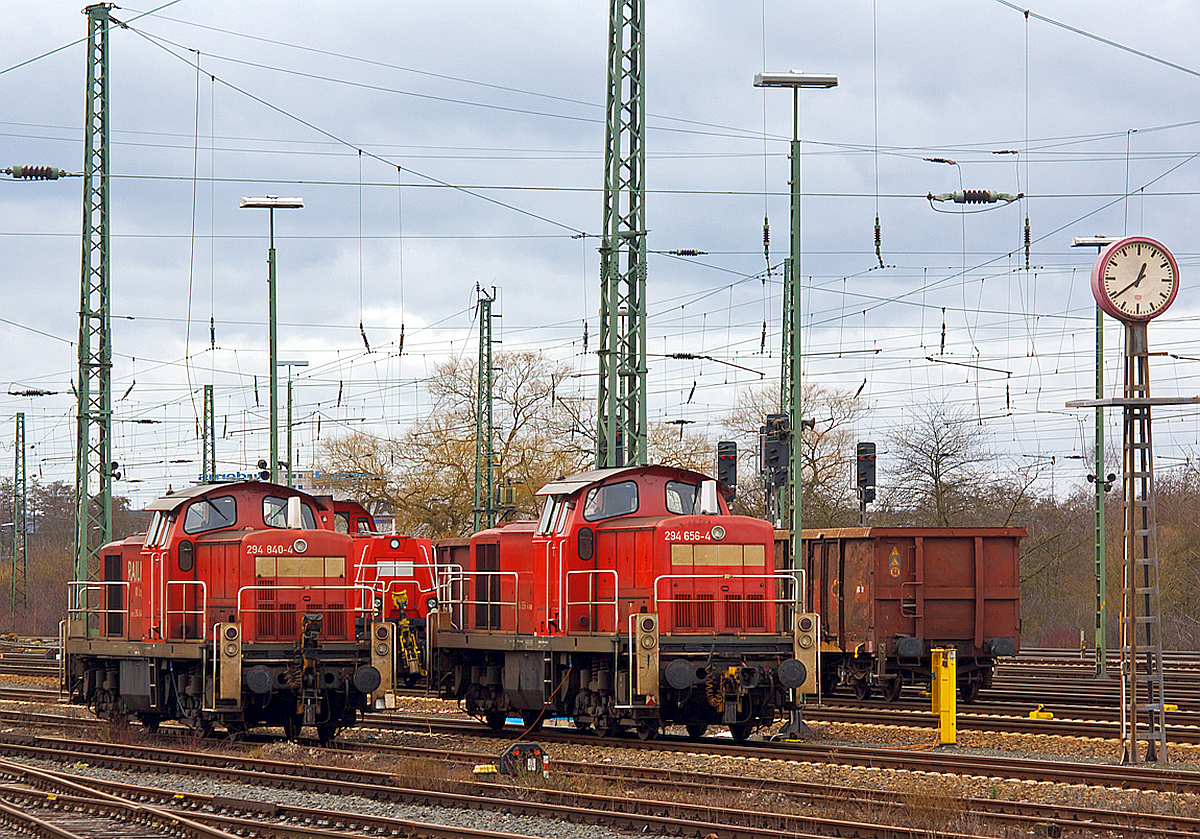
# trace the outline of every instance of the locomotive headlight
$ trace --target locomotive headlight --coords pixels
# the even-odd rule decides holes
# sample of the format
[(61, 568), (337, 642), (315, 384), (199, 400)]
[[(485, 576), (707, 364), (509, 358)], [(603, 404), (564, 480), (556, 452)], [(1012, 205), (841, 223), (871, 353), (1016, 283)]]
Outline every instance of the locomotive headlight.
[(230, 657), (235, 657), (238, 652), (238, 646), (234, 643), (229, 643), (225, 645), (224, 650), (225, 654)]
[(389, 547), (394, 550), (399, 549), (400, 545), (400, 540), (394, 537), (389, 540)]
[(436, 597), (429, 597), (427, 600), (425, 605), (428, 612), (432, 613), (437, 611), (438, 606), (438, 602)]
[(726, 534), (724, 527), (720, 525), (716, 525), (711, 528), (710, 534), (712, 539), (716, 541), (723, 540)]
[(387, 656), (389, 653), (389, 647), (386, 643), (381, 643), (376, 646), (375, 650), (377, 655), (382, 656)]
[(643, 648), (648, 650), (654, 648), (656, 641), (654, 637), (650, 635), (645, 635), (640, 639), (640, 643)]
[(797, 641), (798, 645), (802, 648), (807, 649), (812, 647), (813, 643), (813, 639), (809, 635), (805, 635), (800, 637)]

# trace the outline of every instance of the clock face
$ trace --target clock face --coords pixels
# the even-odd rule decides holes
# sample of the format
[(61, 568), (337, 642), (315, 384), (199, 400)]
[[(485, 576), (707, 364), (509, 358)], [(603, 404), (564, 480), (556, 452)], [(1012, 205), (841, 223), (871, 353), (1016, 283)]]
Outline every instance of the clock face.
[(1093, 267), (1092, 280), (1093, 292), (1100, 307), (1109, 314), (1123, 321), (1146, 321), (1162, 313), (1173, 301), (1178, 289), (1178, 266), (1173, 256), (1160, 242), (1144, 237), (1129, 237), (1113, 243), (1102, 252)]

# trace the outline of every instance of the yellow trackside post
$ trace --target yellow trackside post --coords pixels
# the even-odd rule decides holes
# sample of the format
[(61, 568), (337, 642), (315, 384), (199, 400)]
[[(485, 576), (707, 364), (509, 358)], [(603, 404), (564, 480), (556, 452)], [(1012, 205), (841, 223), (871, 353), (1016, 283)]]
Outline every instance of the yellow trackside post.
[(954, 745), (957, 741), (956, 710), (956, 650), (952, 649), (935, 648), (931, 650), (933, 675), (931, 686), (932, 702), (932, 712), (939, 717), (939, 733), (941, 745)]

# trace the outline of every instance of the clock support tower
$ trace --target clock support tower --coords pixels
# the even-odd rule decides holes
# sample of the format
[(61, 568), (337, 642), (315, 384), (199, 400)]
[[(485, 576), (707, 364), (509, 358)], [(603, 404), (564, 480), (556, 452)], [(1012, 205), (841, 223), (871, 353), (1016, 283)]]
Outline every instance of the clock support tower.
[(1113, 242), (1098, 257), (1092, 269), (1092, 290), (1101, 309), (1122, 322), (1125, 328), (1124, 385), (1122, 398), (1071, 401), (1067, 407), (1121, 407), (1123, 414), (1122, 524), (1123, 530), (1123, 592), (1120, 627), (1121, 639), (1121, 731), (1123, 764), (1167, 760), (1161, 612), (1151, 414), (1152, 406), (1200, 404), (1200, 397), (1151, 398), (1147, 324), (1172, 304), (1179, 286), (1178, 264), (1164, 245), (1144, 237), (1131, 237)]
[(1121, 665), (1122, 693), (1121, 732), (1124, 763), (1138, 763), (1141, 757), (1139, 743), (1146, 741), (1146, 761), (1166, 760), (1166, 732), (1155, 492), (1152, 443), (1149, 357), (1146, 322), (1126, 322), (1125, 327), (1122, 518), (1124, 535), (1123, 564), (1124, 597), (1121, 612)]

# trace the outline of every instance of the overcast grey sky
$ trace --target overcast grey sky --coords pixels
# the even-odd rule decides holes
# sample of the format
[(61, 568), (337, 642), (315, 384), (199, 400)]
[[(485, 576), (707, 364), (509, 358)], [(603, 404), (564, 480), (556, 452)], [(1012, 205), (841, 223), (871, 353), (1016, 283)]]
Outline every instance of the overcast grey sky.
[[(1165, 242), (1180, 261), (1184, 286), (1170, 312), (1150, 326), (1153, 372), (1155, 395), (1200, 395), (1200, 297), (1191, 288), (1200, 252), (1193, 240), (1200, 178), (1200, 7), (1180, 2), (1043, 2), (1023, 12), (1006, 2), (646, 2), (646, 40), (651, 418), (688, 421), (715, 440), (734, 393), (759, 381), (778, 383), (780, 267), (786, 252), (790, 93), (752, 88), (755, 71), (791, 69), (838, 74), (838, 89), (802, 93), (805, 376), (827, 387), (856, 392), (870, 407), (859, 438), (881, 440), (913, 405), (944, 399), (965, 406), (990, 429), (1011, 464), (1054, 457), (1045, 479), (1060, 493), (1084, 480), (1092, 417), (1063, 403), (1093, 395), (1094, 309), (1087, 278), (1094, 252), (1069, 248), (1071, 236), (1145, 234)], [(154, 3), (112, 12), (131, 27), (110, 33), (115, 454), (127, 477), (114, 488), (141, 504), (197, 475), (202, 385), (216, 385), (219, 472), (243, 469), (267, 453), (266, 212), (237, 208), (242, 195), (301, 195), (305, 209), (277, 213), (280, 358), (308, 360), (295, 382), (299, 466), (308, 467), (319, 439), (354, 428), (390, 435), (431, 408), (421, 384), (438, 359), (475, 351), (474, 286), (497, 287), (503, 350), (538, 349), (588, 375), (596, 369), (607, 2), (177, 2), (144, 18)], [(0, 370), (5, 391), (44, 388), (57, 396), (0, 396), (0, 453), (11, 470), (14, 413), (26, 412), (29, 471), (42, 480), (73, 480), (75, 341), (78, 332), (81, 182), (0, 183)], [(82, 168), (86, 57), (80, 0), (9, 0), (0, 41), (0, 163)], [(1197, 412), (1171, 409), (1155, 415), (1160, 467), (1194, 457), (1200, 435)], [(1027, 193), (1021, 202), (965, 216), (924, 196), (961, 187)], [(1106, 329), (1108, 393), (1119, 390), (1121, 330), (1113, 320)], [(765, 378), (713, 362), (661, 359), (675, 350), (707, 355), (763, 372)], [(771, 222), (770, 276), (761, 243), (764, 211)], [(1027, 271), (1021, 235), (1028, 214), (1034, 243)], [(882, 224), (882, 270), (873, 246), (876, 211)], [(706, 252), (686, 260), (664, 253), (682, 247)], [(581, 374), (571, 385), (593, 394), (594, 378)]]

